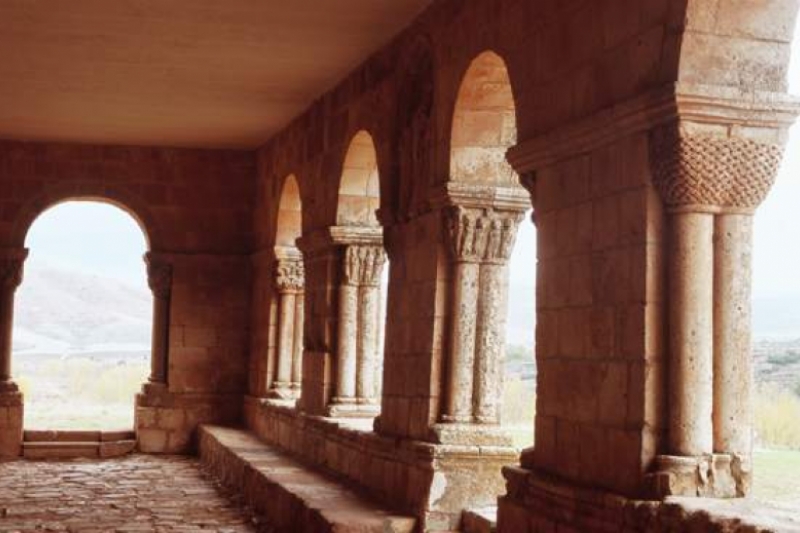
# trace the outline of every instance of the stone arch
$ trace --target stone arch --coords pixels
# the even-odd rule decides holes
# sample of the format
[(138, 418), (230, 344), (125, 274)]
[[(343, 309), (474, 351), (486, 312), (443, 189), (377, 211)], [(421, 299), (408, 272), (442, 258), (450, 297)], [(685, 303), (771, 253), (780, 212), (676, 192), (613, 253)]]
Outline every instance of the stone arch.
[(512, 186), (518, 183), (518, 178), (505, 156), (507, 149), (514, 145), (517, 139), (516, 108), (510, 79), (505, 61), (493, 51), (485, 51), (472, 60), (460, 84), (452, 118), (450, 149), (450, 180), (478, 185)]
[(337, 226), (364, 226), (375, 227), (380, 225), (375, 212), (380, 206), (380, 180), (376, 149), (371, 135), (365, 130), (360, 130), (352, 139), (345, 156), (339, 186), (336, 220)]
[(98, 184), (86, 184), (79, 186), (63, 186), (51, 189), (23, 205), (15, 220), (13, 232), (13, 246), (23, 247), (29, 231), (33, 224), (40, 215), (60, 204), (72, 201), (91, 201), (112, 205), (127, 213), (139, 226), (145, 238), (148, 250), (155, 250), (162, 249), (164, 245), (156, 220), (150, 209), (144, 201), (136, 195), (117, 189), (111, 189), (104, 185)]
[(449, 354), (445, 361), (441, 423), (476, 424), (477, 430), (498, 445), (510, 445), (510, 435), (500, 429), (506, 347), (506, 331), (508, 308), (509, 263), (519, 225), (525, 212), (531, 209), (529, 196), (519, 184), (518, 176), (506, 160), (506, 150), (516, 143), (516, 113), (510, 80), (504, 60), (491, 50), (475, 56), (467, 68), (455, 98), (451, 124), (449, 184), (445, 187), (446, 205), (443, 216), (445, 226), (442, 258), (449, 259), (442, 271), (447, 273), (443, 287), (448, 293)]
[(289, 248), (296, 247), (296, 239), (302, 235), (303, 223), (302, 200), (299, 182), (294, 174), (290, 174), (285, 179), (282, 186), (278, 204), (276, 225), (275, 244), (276, 246)]

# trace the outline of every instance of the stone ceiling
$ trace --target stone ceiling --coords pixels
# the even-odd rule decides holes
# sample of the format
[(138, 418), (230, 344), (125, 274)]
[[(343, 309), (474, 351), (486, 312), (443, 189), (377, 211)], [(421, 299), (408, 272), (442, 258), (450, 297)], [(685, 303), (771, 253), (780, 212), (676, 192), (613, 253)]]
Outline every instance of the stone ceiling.
[(431, 0), (3, 0), (0, 4), (0, 138), (111, 144), (253, 148), (263, 143), (345, 75), (404, 28)]

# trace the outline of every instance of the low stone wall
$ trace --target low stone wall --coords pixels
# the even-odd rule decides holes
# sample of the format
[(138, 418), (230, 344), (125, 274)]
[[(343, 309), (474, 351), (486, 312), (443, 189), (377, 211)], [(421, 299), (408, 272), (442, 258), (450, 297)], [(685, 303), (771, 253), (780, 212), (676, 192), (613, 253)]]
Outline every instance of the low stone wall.
[(241, 396), (237, 395), (191, 394), (180, 394), (163, 391), (148, 390), (136, 396), (135, 425), (139, 451), (146, 453), (181, 454), (192, 453), (196, 448), (196, 430), (200, 424), (213, 423), (231, 425), (240, 423), (242, 419)]
[(745, 533), (800, 532), (800, 519), (782, 519), (766, 508), (761, 515), (751, 507), (739, 506), (747, 500), (730, 500), (691, 498), (669, 498), (662, 502), (632, 500), (606, 492), (578, 487), (530, 470), (517, 467), (507, 467), (502, 471), (507, 481), (507, 494), (499, 499), (497, 533), (571, 532), (592, 533), (658, 533), (685, 532)]
[(248, 397), (245, 402), (245, 417), (248, 426), (261, 439), (286, 451), (306, 463), (335, 475), (353, 487), (368, 492), (372, 497), (417, 517), (425, 531), (451, 531), (458, 527), (463, 509), (496, 504), (497, 495), (504, 493), (503, 479), (500, 474), (503, 466), (517, 462), (517, 452), (512, 448), (489, 446), (467, 446), (445, 445), (402, 439), (383, 437), (376, 433), (349, 428), (331, 419), (306, 416), (292, 408), (274, 404), (266, 400)]
[(7, 392), (0, 394), (0, 459), (17, 457), (21, 455), (23, 435), (23, 415), (24, 407), (22, 394), (18, 392)]

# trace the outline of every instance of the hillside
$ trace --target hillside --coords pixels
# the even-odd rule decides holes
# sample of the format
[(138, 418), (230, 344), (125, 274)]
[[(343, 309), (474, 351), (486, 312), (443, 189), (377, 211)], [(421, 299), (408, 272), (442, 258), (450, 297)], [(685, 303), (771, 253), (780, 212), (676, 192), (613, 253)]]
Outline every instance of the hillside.
[(144, 282), (137, 286), (114, 279), (47, 266), (38, 266), (30, 262), (26, 267), (24, 283), (17, 292), (15, 313), (13, 350), (15, 354), (59, 354), (108, 352), (112, 353), (148, 351), (150, 346), (151, 314), (152, 298)]

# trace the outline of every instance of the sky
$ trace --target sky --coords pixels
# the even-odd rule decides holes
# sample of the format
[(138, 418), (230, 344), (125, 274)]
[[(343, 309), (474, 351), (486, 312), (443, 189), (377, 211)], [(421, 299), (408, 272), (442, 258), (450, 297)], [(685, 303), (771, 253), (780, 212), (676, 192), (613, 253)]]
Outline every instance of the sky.
[(26, 268), (46, 267), (47, 266), (79, 271), (117, 279), (132, 285), (146, 287), (146, 271), (143, 256), (147, 249), (146, 238), (135, 219), (121, 209), (109, 204), (95, 202), (71, 201), (56, 206), (46, 211), (35, 220), (26, 238), (26, 247), (30, 250)]

